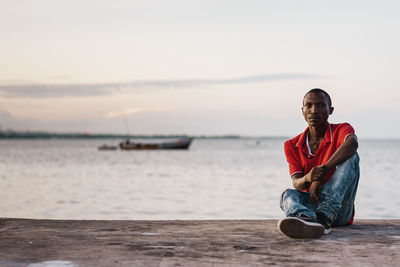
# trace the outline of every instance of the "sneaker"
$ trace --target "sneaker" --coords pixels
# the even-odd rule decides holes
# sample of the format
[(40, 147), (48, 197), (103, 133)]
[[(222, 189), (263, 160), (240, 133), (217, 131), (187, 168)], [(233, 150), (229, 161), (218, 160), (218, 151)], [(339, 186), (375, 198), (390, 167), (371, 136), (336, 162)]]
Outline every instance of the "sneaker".
[[(324, 235), (330, 234), (331, 230), (331, 227), (329, 223), (326, 222), (328, 221), (324, 215), (318, 215), (318, 220), (316, 221), (326, 228), (324, 230)], [(303, 214), (301, 214), (297, 217), (305, 221), (310, 222), (314, 222), (312, 218), (307, 216)], [(323, 216), (324, 220), (319, 219)]]
[(324, 235), (330, 234), (331, 230), (331, 224), (328, 219), (323, 213), (317, 212), (317, 222), (323, 226), (324, 228)]
[(278, 221), (277, 226), (280, 232), (285, 235), (292, 238), (317, 238), (321, 237), (324, 233), (324, 226), (319, 223), (305, 221), (299, 218), (295, 217), (287, 217)]
[(301, 214), (297, 216), (299, 218), (305, 221), (312, 222), (313, 222), (313, 219), (312, 218), (307, 216), (303, 214)]

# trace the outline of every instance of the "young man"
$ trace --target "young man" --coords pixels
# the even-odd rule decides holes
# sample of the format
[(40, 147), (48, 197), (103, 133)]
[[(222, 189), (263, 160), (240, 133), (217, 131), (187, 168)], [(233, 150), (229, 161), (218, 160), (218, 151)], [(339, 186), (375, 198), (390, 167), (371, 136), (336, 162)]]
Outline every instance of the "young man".
[(354, 203), (359, 177), (359, 158), (357, 153), (358, 143), (353, 127), (349, 123), (333, 124), (328, 123), (328, 118), (332, 113), (334, 109), (329, 95), (321, 89), (315, 88), (306, 93), (303, 99), (302, 113), (308, 125), (307, 129), (297, 136), (285, 142), (284, 149), (294, 189), (288, 189), (282, 193), (280, 204), (281, 208), (285, 213), (286, 217), (278, 222), (278, 228), (281, 233), (293, 238), (316, 238), (329, 233), (331, 226), (341, 226), (352, 224), (354, 216)]

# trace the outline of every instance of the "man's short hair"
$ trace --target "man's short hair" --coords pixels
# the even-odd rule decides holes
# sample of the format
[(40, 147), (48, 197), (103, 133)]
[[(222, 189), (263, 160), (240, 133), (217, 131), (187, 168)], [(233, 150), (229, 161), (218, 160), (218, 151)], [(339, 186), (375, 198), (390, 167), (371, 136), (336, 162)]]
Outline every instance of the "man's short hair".
[(328, 93), (325, 91), (319, 88), (314, 88), (310, 90), (304, 95), (303, 100), (303, 104), (304, 102), (304, 100), (306, 96), (310, 93), (321, 93), (325, 95), (327, 97), (329, 106), (332, 106), (332, 102), (330, 97)]

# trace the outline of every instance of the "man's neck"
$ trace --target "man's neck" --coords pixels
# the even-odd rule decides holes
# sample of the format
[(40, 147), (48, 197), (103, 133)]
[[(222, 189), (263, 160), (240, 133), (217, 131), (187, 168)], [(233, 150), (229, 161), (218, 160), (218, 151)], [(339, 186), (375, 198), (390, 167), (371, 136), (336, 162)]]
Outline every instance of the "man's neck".
[(324, 136), (326, 131), (327, 125), (326, 123), (323, 127), (309, 126), (309, 136), (310, 140), (320, 140), (325, 137)]

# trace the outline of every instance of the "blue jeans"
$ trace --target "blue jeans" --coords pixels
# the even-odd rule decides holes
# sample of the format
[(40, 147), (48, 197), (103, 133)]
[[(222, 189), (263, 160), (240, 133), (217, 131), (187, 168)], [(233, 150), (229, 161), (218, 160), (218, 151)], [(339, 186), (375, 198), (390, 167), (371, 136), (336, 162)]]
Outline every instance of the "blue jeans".
[(360, 174), (359, 165), (359, 155), (356, 153), (342, 164), (338, 165), (332, 177), (322, 188), (319, 204), (316, 206), (312, 203), (309, 192), (304, 192), (293, 189), (288, 189), (281, 195), (280, 206), (287, 217), (297, 217), (301, 215), (305, 215), (315, 221), (318, 219), (316, 213), (323, 213), (333, 224), (333, 226), (343, 226), (347, 224), (353, 214), (354, 204)]

